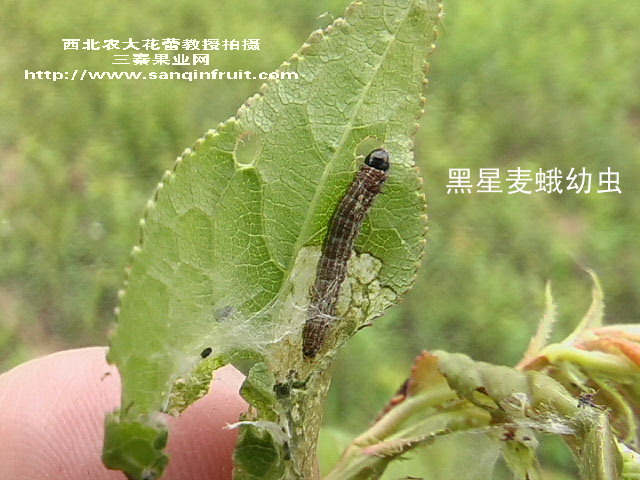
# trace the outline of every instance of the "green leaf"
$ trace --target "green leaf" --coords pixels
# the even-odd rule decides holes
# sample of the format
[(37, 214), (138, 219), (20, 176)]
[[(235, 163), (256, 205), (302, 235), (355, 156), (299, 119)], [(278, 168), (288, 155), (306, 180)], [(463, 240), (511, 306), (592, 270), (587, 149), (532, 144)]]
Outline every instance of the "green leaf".
[[(519, 441), (504, 441), (500, 443), (500, 449), (502, 457), (516, 479), (539, 480), (540, 476), (539, 472), (535, 446), (529, 446), (527, 443)], [(525, 435), (520, 432), (520, 437), (535, 438), (534, 432), (528, 430)]]
[(618, 444), (622, 458), (623, 463), (622, 474), (621, 476), (623, 480), (636, 480), (640, 479), (640, 454), (620, 442)]
[(518, 367), (523, 367), (536, 358), (550, 339), (553, 327), (557, 319), (557, 307), (553, 300), (553, 296), (551, 290), (551, 284), (548, 280), (545, 290), (545, 311), (543, 316), (539, 323), (538, 327), (535, 334), (530, 341), (529, 345), (521, 361), (519, 362)]
[(601, 327), (603, 323), (604, 311), (604, 297), (601, 285), (597, 276), (591, 269), (586, 269), (587, 273), (591, 276), (593, 284), (592, 289), (592, 301), (588, 311), (575, 329), (564, 341), (564, 343), (572, 343), (586, 331), (590, 329)]
[[(378, 316), (411, 286), (424, 245), (424, 199), (411, 151), (415, 122), (422, 113), (425, 59), (434, 41), (438, 4), (428, 0), (375, 0), (352, 3), (345, 16), (323, 31), (314, 31), (302, 48), (279, 68), (298, 77), (270, 81), (231, 118), (196, 142), (163, 177), (141, 223), (141, 241), (134, 251), (126, 287), (121, 296), (117, 329), (112, 338), (108, 359), (117, 365), (122, 377), (122, 409), (107, 421), (105, 456), (108, 467), (124, 469), (131, 478), (140, 478), (140, 472), (151, 467), (147, 449), (159, 449), (147, 432), (151, 429), (161, 433), (157, 412), (180, 411), (206, 392), (212, 368), (244, 359), (264, 364), (244, 390), (259, 408), (243, 419), (242, 453), (269, 444), (271, 473), (310, 478), (322, 403), (328, 385), (327, 358), (361, 326)], [(362, 160), (356, 154), (383, 144), (393, 157), (390, 178), (362, 228), (341, 294), (339, 310), (341, 320), (327, 342), (325, 360), (304, 363), (301, 353), (301, 332), (320, 249), (331, 216)], [(237, 478), (252, 478), (253, 466), (244, 463), (250, 455), (237, 454)], [(131, 437), (149, 438), (143, 447), (131, 450), (126, 440)], [(199, 356), (205, 348), (212, 353), (204, 360)]]
[[(276, 440), (274, 438), (272, 432), (266, 429), (261, 430), (253, 429), (244, 429), (238, 441), (234, 455), (234, 459), (239, 466), (242, 478), (253, 479), (267, 479), (267, 480), (283, 478), (285, 471), (285, 465), (284, 458)], [(237, 470), (235, 475), (238, 476)]]
[[(154, 478), (162, 472), (167, 463), (167, 456), (162, 453), (162, 449), (167, 445), (167, 432), (162, 425), (141, 425), (137, 423), (123, 421), (117, 424), (119, 428), (108, 430), (105, 442), (105, 447), (102, 458), (105, 464), (117, 463), (122, 465), (122, 469), (135, 478), (149, 479)], [(117, 449), (112, 449), (109, 445), (117, 445)], [(128, 456), (126, 452), (131, 452)]]
[(587, 405), (595, 405), (608, 411), (612, 429), (617, 439), (637, 450), (640, 443), (640, 433), (638, 427), (640, 423), (640, 387), (640, 328), (639, 324), (609, 325), (603, 326), (604, 299), (602, 289), (595, 273), (589, 271), (593, 281), (592, 300), (589, 310), (574, 331), (562, 342), (545, 346), (534, 355), (527, 355), (518, 367), (528, 370), (537, 370), (546, 374), (558, 381), (577, 398), (581, 398), (581, 402)]

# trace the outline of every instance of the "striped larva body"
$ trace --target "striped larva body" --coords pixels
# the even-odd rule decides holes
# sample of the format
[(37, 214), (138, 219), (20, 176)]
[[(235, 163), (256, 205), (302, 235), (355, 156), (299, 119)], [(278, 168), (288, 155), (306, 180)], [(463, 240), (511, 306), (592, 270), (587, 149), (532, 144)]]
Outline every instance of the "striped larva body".
[(346, 277), (348, 261), (351, 255), (354, 243), (360, 231), (361, 226), (376, 197), (381, 191), (388, 176), (389, 162), (389, 154), (383, 149), (376, 149), (368, 155), (336, 210), (330, 222), (328, 232), (323, 245), (316, 272), (316, 278), (311, 293), (311, 299), (303, 332), (303, 356), (308, 359), (313, 359), (322, 347), (336, 316), (336, 308), (341, 286)]

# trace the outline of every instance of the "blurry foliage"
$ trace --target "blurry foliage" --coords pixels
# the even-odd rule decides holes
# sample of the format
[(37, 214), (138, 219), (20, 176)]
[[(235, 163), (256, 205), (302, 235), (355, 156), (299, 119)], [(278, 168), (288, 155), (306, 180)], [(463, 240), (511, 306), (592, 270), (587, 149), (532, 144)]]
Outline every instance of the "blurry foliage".
[[(558, 339), (566, 335), (588, 306), (589, 280), (582, 265), (597, 271), (608, 299), (606, 317), (608, 324), (635, 321), (640, 310), (640, 81), (640, 3), (603, 0), (596, 5), (586, 0), (542, 1), (483, 0), (476, 2), (447, 1), (443, 35), (432, 60), (427, 111), (417, 138), (416, 153), (424, 174), (430, 219), (427, 254), (416, 285), (403, 304), (355, 337), (337, 362), (326, 421), (360, 431), (399, 384), (411, 359), (424, 347), (464, 352), (479, 360), (512, 364), (521, 356), (543, 308), (544, 281), (551, 278), (559, 305)], [(137, 222), (146, 200), (172, 159), (209, 128), (231, 115), (259, 86), (259, 81), (114, 81), (54, 82), (24, 79), (24, 70), (139, 70), (133, 66), (112, 66), (110, 52), (62, 51), (61, 38), (261, 38), (260, 52), (220, 52), (212, 57), (212, 69), (270, 71), (297, 49), (310, 30), (327, 25), (326, 10), (338, 16), (347, 2), (335, 0), (310, 1), (256, 0), (250, 2), (164, 2), (161, 10), (155, 2), (81, 2), (71, 11), (59, 0), (6, 0), (0, 4), (0, 200), (0, 370), (54, 349), (104, 343), (129, 252), (137, 237)], [(534, 169), (585, 167), (594, 174), (609, 167), (620, 172), (622, 194), (446, 195), (449, 168), (501, 167), (502, 176), (517, 166)]]

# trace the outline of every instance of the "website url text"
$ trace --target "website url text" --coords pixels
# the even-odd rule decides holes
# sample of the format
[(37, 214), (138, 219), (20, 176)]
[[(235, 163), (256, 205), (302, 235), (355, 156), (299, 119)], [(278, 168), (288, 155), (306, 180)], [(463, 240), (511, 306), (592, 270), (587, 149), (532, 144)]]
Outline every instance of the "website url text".
[(72, 72), (52, 71), (35, 71), (25, 70), (25, 80), (48, 80), (53, 82), (67, 80), (157, 80), (183, 80), (187, 81), (202, 80), (228, 80), (259, 79), (263, 80), (272, 79), (298, 79), (298, 73), (289, 71), (262, 72), (255, 74), (249, 70), (227, 71), (222, 71), (215, 69), (208, 71), (192, 70), (194, 71), (177, 72), (153, 71), (144, 73), (140, 71), (134, 72), (116, 72), (80, 70), (76, 69)]

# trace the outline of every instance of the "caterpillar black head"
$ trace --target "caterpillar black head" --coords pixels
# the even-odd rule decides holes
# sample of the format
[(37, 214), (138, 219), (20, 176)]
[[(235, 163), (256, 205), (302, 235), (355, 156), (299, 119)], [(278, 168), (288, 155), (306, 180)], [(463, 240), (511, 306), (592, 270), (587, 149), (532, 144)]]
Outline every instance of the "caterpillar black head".
[(389, 171), (390, 162), (389, 164), (390, 157), (389, 153), (381, 148), (373, 151), (369, 153), (365, 159), (365, 164), (373, 168), (383, 171)]

